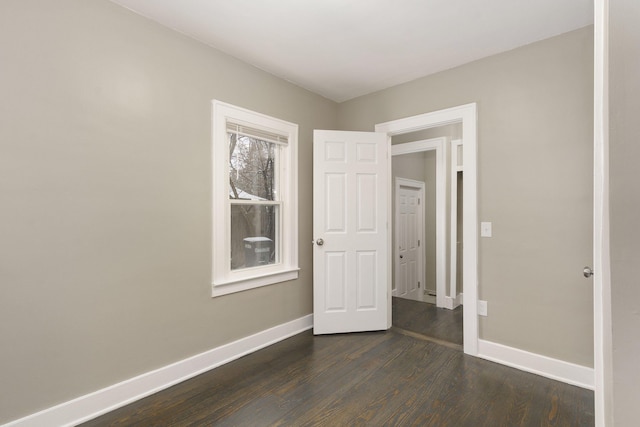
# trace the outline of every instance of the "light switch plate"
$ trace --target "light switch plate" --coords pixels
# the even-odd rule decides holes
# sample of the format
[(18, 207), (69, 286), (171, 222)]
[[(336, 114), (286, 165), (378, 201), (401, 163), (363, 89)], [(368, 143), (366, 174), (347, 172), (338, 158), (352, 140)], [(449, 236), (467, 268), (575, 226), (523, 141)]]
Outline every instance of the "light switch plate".
[(478, 300), (478, 315), (483, 316), (487, 316), (488, 314), (487, 301), (482, 300)]
[(481, 237), (492, 237), (492, 223), (490, 222), (481, 222)]

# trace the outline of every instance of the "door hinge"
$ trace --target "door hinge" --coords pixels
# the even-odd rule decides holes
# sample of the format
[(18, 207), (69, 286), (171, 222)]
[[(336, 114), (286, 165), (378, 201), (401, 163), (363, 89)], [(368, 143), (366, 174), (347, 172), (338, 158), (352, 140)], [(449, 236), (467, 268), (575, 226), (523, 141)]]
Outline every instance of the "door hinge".
[(420, 239), (418, 239), (418, 247), (420, 247), (421, 243)]
[(418, 288), (422, 287), (421, 286), (421, 284), (419, 280), (418, 282)]

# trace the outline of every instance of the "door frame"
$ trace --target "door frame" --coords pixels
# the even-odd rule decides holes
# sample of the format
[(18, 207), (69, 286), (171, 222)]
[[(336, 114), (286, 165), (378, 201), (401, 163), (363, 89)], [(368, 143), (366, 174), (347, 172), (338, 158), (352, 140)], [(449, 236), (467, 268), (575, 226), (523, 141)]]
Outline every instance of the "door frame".
[[(463, 158), (465, 171), (465, 184), (463, 190), (463, 261), (463, 344), (465, 354), (478, 356), (478, 316), (477, 312), (478, 290), (478, 220), (477, 197), (477, 103), (463, 105), (378, 124), (375, 125), (375, 131), (387, 133), (389, 152), (391, 152), (391, 136), (399, 135), (456, 123), (462, 123)], [(391, 295), (391, 256), (388, 256), (388, 294)], [(389, 178), (387, 191), (390, 198), (392, 182)], [(391, 305), (389, 301), (388, 306), (388, 318), (391, 322)], [(392, 249), (391, 232), (387, 243), (390, 250)], [(391, 175), (391, 155), (388, 161), (389, 175)], [(391, 217), (391, 204), (388, 204), (388, 217)]]
[[(418, 190), (422, 201), (419, 208), (421, 221), (420, 226), (420, 241), (419, 248), (420, 258), (418, 272), (418, 277), (423, 286), (420, 290), (424, 290), (426, 285), (425, 276), (425, 252), (424, 247), (426, 231), (425, 230), (425, 182), (399, 177), (395, 177), (395, 197), (393, 200), (395, 212), (395, 216), (393, 222), (394, 238), (394, 248), (398, 248), (399, 234), (399, 222), (398, 220), (400, 211), (399, 198), (399, 192), (401, 187), (412, 188), (410, 189)], [(399, 259), (395, 251), (392, 255), (395, 265), (395, 282), (397, 285), (400, 274), (399, 267)], [(397, 286), (396, 288), (396, 296), (397, 294)]]
[(460, 164), (458, 157), (458, 150), (462, 145), (462, 139), (450, 140), (450, 156), (451, 160), (450, 167), (450, 244), (449, 265), (450, 263), (449, 283), (449, 291), (450, 299), (446, 300), (449, 305), (445, 308), (454, 309), (459, 306), (462, 302), (457, 291), (457, 272), (458, 232), (458, 205), (457, 201), (458, 193), (458, 173), (462, 173), (464, 178), (464, 163)]
[(611, 283), (609, 233), (609, 119), (609, 77), (608, 73), (609, 61), (609, 0), (594, 0), (594, 201), (593, 248), (594, 336), (594, 396), (595, 426), (600, 427), (613, 425), (613, 371)]
[(446, 160), (447, 138), (443, 137), (439, 137), (426, 140), (417, 141), (394, 145), (391, 145), (390, 151), (392, 156), (435, 150), (436, 154), (436, 306), (442, 308), (447, 307), (446, 276)]

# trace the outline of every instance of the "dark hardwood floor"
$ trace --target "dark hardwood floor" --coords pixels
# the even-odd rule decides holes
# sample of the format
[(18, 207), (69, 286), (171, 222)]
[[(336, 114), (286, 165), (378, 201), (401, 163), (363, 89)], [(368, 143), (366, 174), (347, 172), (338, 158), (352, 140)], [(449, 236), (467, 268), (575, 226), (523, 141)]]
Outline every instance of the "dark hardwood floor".
[(524, 426), (594, 426), (593, 405), (593, 392), (469, 356), (460, 351), (432, 342), (415, 338), (392, 330), (380, 332), (314, 336), (309, 332), (302, 333), (88, 422), (84, 426), (442, 426), (469, 427)]
[(392, 322), (393, 326), (433, 338), (442, 341), (462, 346), (463, 342), (463, 307), (460, 306), (453, 310), (438, 308), (433, 304), (395, 297), (392, 297)]

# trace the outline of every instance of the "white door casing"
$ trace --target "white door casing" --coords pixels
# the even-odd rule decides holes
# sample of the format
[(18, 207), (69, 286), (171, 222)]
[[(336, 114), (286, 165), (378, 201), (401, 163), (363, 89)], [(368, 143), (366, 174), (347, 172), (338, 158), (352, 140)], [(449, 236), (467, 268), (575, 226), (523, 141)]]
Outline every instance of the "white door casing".
[[(387, 143), (391, 145), (391, 136), (403, 134), (455, 123), (462, 123), (462, 136), (464, 167), (463, 208), (463, 313), (463, 345), (465, 354), (478, 356), (478, 323), (477, 312), (478, 290), (478, 221), (477, 198), (477, 103), (468, 104), (378, 124), (374, 127), (377, 132), (385, 132), (389, 137)], [(389, 193), (391, 188), (391, 182), (389, 182)]]
[(609, 62), (609, 0), (595, 0), (594, 5), (594, 200), (593, 249), (594, 323), (594, 380), (595, 385), (594, 398), (595, 422), (596, 427), (614, 426), (613, 407), (613, 372), (611, 278), (609, 230), (609, 104), (609, 76), (608, 72)]
[(419, 301), (423, 301), (423, 293), (425, 281), (424, 277), (425, 271), (424, 245), (425, 239), (424, 227), (425, 195), (425, 183), (418, 181), (401, 178), (396, 178), (395, 192), (396, 196), (395, 205), (396, 212), (395, 219), (395, 251), (394, 255), (395, 261), (395, 296)]
[(457, 184), (458, 180), (458, 173), (463, 171), (462, 156), (459, 156), (459, 150), (462, 146), (462, 141), (458, 139), (450, 141), (451, 147), (450, 184), (450, 243), (449, 247), (450, 259), (450, 267), (448, 297), (447, 302), (449, 305), (445, 308), (454, 309), (462, 303), (457, 292), (457, 275), (458, 253), (458, 248), (461, 242), (458, 237), (458, 227), (458, 208), (457, 204), (458, 192)]
[(390, 325), (390, 265), (388, 241), (389, 197), (388, 187), (389, 173), (389, 159), (387, 153), (387, 135), (383, 133), (314, 130), (314, 169), (313, 176), (314, 196), (313, 219), (314, 245), (313, 254), (314, 276), (314, 334), (324, 334), (388, 329)]

